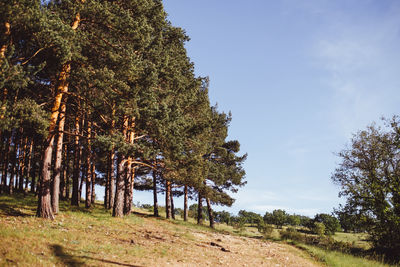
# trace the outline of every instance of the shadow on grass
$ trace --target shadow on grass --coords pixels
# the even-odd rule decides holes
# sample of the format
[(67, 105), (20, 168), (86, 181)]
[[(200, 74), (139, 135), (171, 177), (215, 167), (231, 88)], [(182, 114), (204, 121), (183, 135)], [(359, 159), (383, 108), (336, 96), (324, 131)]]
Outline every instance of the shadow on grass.
[(67, 266), (71, 266), (73, 267), (78, 266), (82, 266), (85, 264), (74, 256), (67, 254), (62, 246), (55, 244), (50, 245), (54, 255), (59, 259)]
[(157, 217), (158, 216), (154, 216), (154, 214), (149, 214), (136, 211), (133, 211), (130, 213), (140, 217), (147, 218), (151, 218), (164, 219), (166, 219), (159, 216)]
[(50, 246), (55, 256), (59, 258), (66, 266), (74, 267), (79, 266), (84, 266), (85, 264), (81, 259), (86, 259), (100, 262), (110, 264), (121, 266), (135, 267), (139, 267), (141, 266), (123, 263), (118, 262), (105, 259), (97, 258), (86, 256), (80, 256), (82, 257), (74, 256), (72, 255), (67, 253), (63, 247), (57, 244), (52, 244)]
[(21, 211), (14, 208), (9, 205), (1, 203), (0, 204), (0, 213), (1, 213), (7, 216), (22, 217), (32, 216), (30, 214), (22, 212)]

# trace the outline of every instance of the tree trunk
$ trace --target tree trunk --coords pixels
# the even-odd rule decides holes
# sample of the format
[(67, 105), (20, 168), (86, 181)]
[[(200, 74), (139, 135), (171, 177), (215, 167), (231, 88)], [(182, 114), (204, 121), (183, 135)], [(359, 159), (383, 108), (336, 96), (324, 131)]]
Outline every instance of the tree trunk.
[[(84, 184), (85, 177), (87, 170), (84, 159), (85, 150), (82, 144), (82, 149), (80, 149), (80, 153), (79, 156), (82, 166), (82, 171), (81, 171), (79, 176), (80, 178), (78, 194), (78, 200), (80, 204), (82, 197), (83, 182)], [(85, 121), (83, 117), (82, 120), (81, 124), (82, 130), (82, 134), (85, 123)], [(82, 143), (84, 143), (83, 141)], [(78, 179), (79, 181), (79, 178)]]
[(124, 193), (125, 189), (124, 182), (125, 162), (123, 154), (119, 154), (118, 157), (118, 163), (117, 176), (116, 189), (115, 198), (112, 217), (123, 217), (124, 201)]
[(58, 117), (59, 117), (61, 102), (64, 94), (68, 92), (68, 79), (71, 68), (71, 63), (67, 63), (63, 65), (58, 78), (58, 82), (57, 86), (56, 93), (51, 111), (51, 116), (50, 120), (49, 133), (47, 140), (43, 158), (43, 162), (41, 190), (39, 192), (41, 201), (40, 202), (41, 207), (38, 206), (37, 216), (45, 218), (54, 218), (53, 213), (51, 208), (50, 195), (46, 195), (50, 193), (50, 180), (51, 182), (50, 174), (51, 162), (53, 149), (53, 145), (55, 137), (55, 131)]
[(11, 158), (12, 156), (11, 162), (10, 177), (9, 182), (9, 186), (8, 191), (9, 189), (9, 194), (13, 194), (13, 190), (15, 186), (16, 187), (14, 184), (16, 164), (17, 158), (17, 154), (19, 143), (19, 133), (17, 133), (14, 139), (14, 146), (13, 153), (10, 153)]
[(159, 217), (158, 203), (157, 190), (157, 186), (156, 171), (154, 170), (152, 171), (153, 179), (153, 205), (154, 215), (155, 217)]
[(93, 156), (93, 154), (92, 153), (91, 166), (91, 176), (92, 174), (91, 181), (92, 181), (91, 186), (92, 186), (91, 193), (91, 202), (93, 206), (95, 203), (96, 198), (95, 191), (96, 174), (95, 171), (95, 164)]
[[(66, 192), (67, 190), (67, 185), (69, 185), (67, 175), (67, 170), (69, 163), (69, 161), (67, 149), (68, 144), (64, 144), (63, 147), (63, 152), (62, 150), (64, 161), (62, 165), (61, 172), (60, 191), (60, 198), (63, 199), (68, 199), (68, 196)], [(69, 143), (69, 141), (67, 138), (67, 143)]]
[(186, 184), (184, 187), (184, 221), (187, 221), (188, 219), (188, 188)]
[(170, 187), (171, 189), (170, 184), (171, 182), (167, 180), (166, 181), (165, 196), (166, 214), (166, 218), (169, 219), (172, 217), (171, 206), (171, 202), (170, 194), (171, 192)]
[(113, 147), (112, 150), (110, 153), (110, 178), (109, 197), (109, 204), (108, 209), (110, 209), (114, 207), (115, 199), (115, 182), (116, 184), (115, 177), (115, 152)]
[(214, 229), (215, 227), (214, 218), (213, 211), (211, 205), (210, 199), (207, 196), (206, 200), (208, 213), (209, 217), (210, 227)]
[(68, 147), (67, 143), (65, 146), (64, 158), (66, 159), (65, 161), (64, 168), (64, 172), (65, 190), (65, 199), (69, 199), (70, 183), (69, 174), (70, 176), (70, 171), (69, 166), (71, 158)]
[(30, 144), (28, 157), (28, 161), (26, 171), (26, 178), (25, 191), (27, 191), (28, 190), (29, 178), (33, 179), (31, 175), (31, 171), (32, 163), (34, 159), (34, 155), (33, 148), (34, 141), (32, 140), (31, 139)]
[(59, 211), (59, 205), (60, 185), (61, 165), (62, 159), (63, 145), (64, 129), (66, 113), (66, 101), (65, 96), (61, 104), (58, 119), (58, 132), (56, 146), (56, 153), (54, 171), (53, 175), (52, 206), (53, 211), (56, 215)]
[(197, 217), (197, 224), (202, 224), (204, 219), (203, 220), (202, 203), (202, 197), (200, 193), (198, 195), (198, 209), (197, 214), (198, 212)]
[(175, 219), (175, 211), (174, 207), (173, 194), (172, 189), (170, 193), (171, 210), (172, 219), (176, 220)]
[(77, 115), (75, 119), (75, 132), (74, 153), (74, 158), (73, 181), (72, 190), (71, 205), (75, 206), (79, 206), (79, 185), (80, 165), (80, 152), (79, 135), (78, 137), (80, 124), (79, 123), (79, 115)]
[[(132, 207), (133, 190), (134, 184), (134, 179), (135, 171), (133, 167), (132, 169), (132, 158), (130, 155), (128, 158), (128, 164), (126, 170), (125, 194), (124, 213), (125, 215), (129, 215), (131, 213)], [(135, 118), (131, 118), (127, 123), (127, 140), (132, 146), (134, 142), (134, 136)]]
[(110, 182), (110, 158), (107, 154), (106, 171), (106, 179), (105, 183), (104, 198), (104, 204), (103, 204), (105, 209), (108, 209), (109, 207), (109, 200)]
[(91, 158), (92, 160), (91, 151), (91, 139), (90, 141), (91, 135), (91, 123), (88, 119), (87, 122), (87, 133), (88, 137), (87, 141), (86, 160), (86, 183), (85, 206), (86, 208), (90, 208), (92, 202), (91, 197), (91, 193), (92, 173)]
[(28, 141), (27, 136), (22, 142), (19, 151), (19, 172), (18, 189), (21, 193), (24, 190), (25, 166), (27, 151), (27, 143)]
[(32, 167), (30, 175), (31, 177), (31, 193), (35, 193), (36, 191), (36, 180), (37, 164), (38, 160), (37, 159), (37, 155), (35, 155), (37, 150), (40, 151), (40, 147), (39, 147), (36, 145), (35, 144), (34, 153), (32, 155)]
[(2, 189), (4, 192), (6, 191), (7, 183), (8, 170), (9, 166), (9, 162), (11, 151), (12, 133), (9, 133), (8, 139), (6, 142), (6, 146), (4, 150), (5, 155), (4, 156), (3, 168), (2, 181)]
[(125, 181), (124, 196), (124, 215), (128, 215), (131, 213), (130, 198), (131, 197), (130, 192), (132, 178), (131, 175), (131, 165), (128, 159), (127, 165), (125, 169), (124, 176)]

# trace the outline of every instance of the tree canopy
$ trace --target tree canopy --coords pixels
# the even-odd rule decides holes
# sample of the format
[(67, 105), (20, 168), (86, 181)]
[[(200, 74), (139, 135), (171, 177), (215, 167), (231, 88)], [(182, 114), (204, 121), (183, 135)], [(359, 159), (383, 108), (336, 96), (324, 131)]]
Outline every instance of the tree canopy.
[(71, 199), (71, 205), (80, 205), (85, 184), (85, 205), (88, 209), (95, 200), (95, 184), (105, 185), (104, 208), (113, 209), (113, 217), (130, 214), (134, 187), (145, 190), (153, 190), (156, 215), (157, 192), (166, 192), (167, 213), (173, 217), (173, 196), (185, 195), (185, 201), (189, 198), (207, 201), (209, 217), (213, 219), (211, 204), (231, 206), (234, 200), (230, 194), (245, 184), (243, 163), (247, 155), (239, 155), (240, 143), (235, 140), (227, 140), (231, 115), (219, 111), (208, 100), (208, 77), (197, 77), (194, 73), (194, 64), (187, 55), (185, 44), (189, 39), (185, 31), (169, 22), (160, 0), (101, 1), (89, 0), (61, 0), (39, 1), (9, 1), (0, 3), (0, 94), (1, 107), (0, 134), (2, 155), (0, 162), (2, 175), (1, 190), (11, 192), (28, 188), (39, 194), (37, 216), (51, 219), (58, 211), (58, 197)]
[(351, 215), (358, 216), (355, 218), (363, 218), (363, 225), (370, 235), (377, 250), (385, 252), (390, 257), (397, 257), (400, 250), (400, 146), (400, 121), (398, 116), (390, 120), (385, 120), (385, 128), (379, 127), (374, 124), (364, 130), (359, 132), (353, 136), (350, 146), (339, 153), (341, 161), (338, 167), (332, 175), (332, 180), (341, 187), (340, 196), (346, 197), (346, 205), (342, 208), (342, 212)]

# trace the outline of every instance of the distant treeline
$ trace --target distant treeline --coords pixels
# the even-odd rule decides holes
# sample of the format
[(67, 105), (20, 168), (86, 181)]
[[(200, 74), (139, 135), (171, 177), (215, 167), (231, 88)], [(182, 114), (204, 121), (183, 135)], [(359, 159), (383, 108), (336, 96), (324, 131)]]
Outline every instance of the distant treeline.
[[(113, 210), (113, 216), (125, 216), (132, 211), (133, 188), (154, 191), (154, 215), (158, 216), (157, 193), (165, 192), (167, 218), (173, 217), (173, 196), (184, 196), (184, 218), (188, 219), (188, 198), (197, 199), (200, 212), (205, 199), (212, 227), (212, 204), (231, 205), (234, 200), (229, 194), (245, 184), (242, 164), (247, 155), (238, 156), (240, 145), (237, 140), (227, 141), (227, 134), (232, 115), (219, 112), (215, 106), (210, 105), (208, 94), (208, 78), (194, 76), (194, 65), (186, 54), (185, 43), (189, 38), (181, 28), (173, 26), (168, 20), (160, 0), (121, 0), (117, 1), (71, 0), (42, 1), (38, 0), (13, 0), (0, 2), (0, 140), (1, 192), (11, 194), (15, 191), (31, 191), (38, 195), (37, 217), (52, 218), (59, 212), (59, 199), (69, 199), (72, 205), (78, 206), (84, 197), (86, 208), (90, 208), (95, 199), (95, 184), (105, 185), (104, 208)], [(202, 222), (201, 211), (197, 221)]]

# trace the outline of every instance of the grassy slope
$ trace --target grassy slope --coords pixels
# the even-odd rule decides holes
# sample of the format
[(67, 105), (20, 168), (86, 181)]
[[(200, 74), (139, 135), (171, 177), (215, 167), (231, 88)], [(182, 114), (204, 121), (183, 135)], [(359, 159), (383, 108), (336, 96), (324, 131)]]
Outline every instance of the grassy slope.
[(63, 265), (68, 266), (106, 266), (110, 265), (129, 266), (151, 266), (169, 263), (173, 265), (192, 265), (200, 257), (199, 265), (219, 265), (224, 261), (227, 265), (230, 260), (234, 262), (244, 257), (240, 254), (241, 248), (232, 246), (236, 252), (228, 253), (222, 252), (220, 248), (210, 246), (210, 241), (215, 241), (230, 248), (229, 239), (236, 243), (241, 242), (249, 247), (254, 246), (245, 255), (253, 253), (251, 257), (261, 263), (268, 261), (277, 264), (282, 260), (276, 256), (276, 251), (287, 250), (286, 254), (281, 255), (292, 257), (294, 262), (298, 258), (304, 259), (306, 267), (310, 259), (306, 253), (286, 245), (270, 245), (273, 257), (268, 258), (261, 248), (265, 242), (255, 239), (250, 240), (232, 239), (221, 234), (226, 231), (235, 232), (232, 228), (221, 225), (216, 232), (205, 226), (199, 226), (191, 222), (171, 221), (160, 218), (154, 218), (147, 214), (145, 210), (135, 210), (140, 212), (124, 218), (113, 218), (100, 204), (88, 211), (84, 208), (72, 208), (65, 202), (60, 202), (60, 212), (54, 221), (35, 218), (36, 198), (30, 194), (24, 198), (21, 194), (12, 197), (3, 195), (0, 198), (0, 265), (45, 266)]
[(304, 249), (317, 259), (325, 263), (329, 266), (338, 267), (350, 266), (359, 267), (372, 267), (370, 266), (379, 267), (386, 267), (390, 266), (390, 265), (375, 261), (349, 255), (334, 251), (329, 251), (319, 248), (312, 246), (302, 244), (298, 246)]
[[(0, 266), (20, 264), (27, 266), (65, 265), (72, 266), (89, 265), (93, 266), (114, 264), (124, 266), (147, 265), (156, 261), (162, 263), (174, 260), (185, 262), (183, 255), (201, 249), (201, 251), (193, 252), (192, 257), (202, 253), (207, 257), (209, 250), (202, 248), (206, 243), (199, 242), (199, 235), (205, 236), (207, 240), (215, 239), (215, 233), (226, 233), (237, 234), (238, 230), (226, 225), (217, 225), (217, 231), (213, 231), (207, 227), (195, 225), (194, 221), (184, 222), (179, 219), (173, 222), (161, 218), (157, 219), (150, 216), (149, 212), (142, 210), (137, 214), (123, 218), (112, 218), (109, 211), (104, 210), (101, 205), (97, 205), (89, 211), (84, 208), (72, 208), (65, 202), (61, 202), (60, 213), (54, 221), (45, 220), (34, 217), (36, 205), (36, 198), (30, 195), (24, 198), (21, 194), (12, 197), (1, 195), (0, 200)], [(330, 266), (386, 266), (378, 263), (335, 252), (327, 252), (318, 248), (304, 246), (303, 248), (316, 258), (325, 262)], [(282, 244), (281, 248), (287, 249), (289, 254), (299, 257), (309, 259), (305, 254)], [(252, 237), (258, 236), (256, 228), (248, 226), (241, 235)], [(219, 254), (209, 254), (210, 257), (220, 258)], [(227, 257), (233, 257), (233, 254), (226, 254)], [(352, 238), (343, 236), (338, 238)]]

